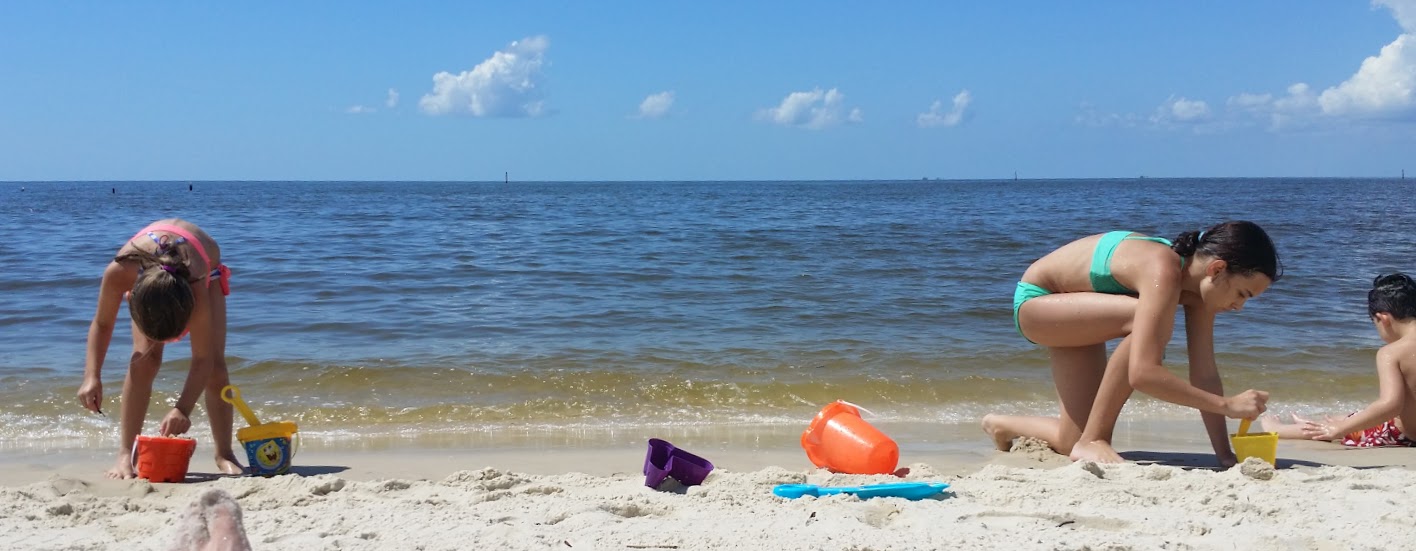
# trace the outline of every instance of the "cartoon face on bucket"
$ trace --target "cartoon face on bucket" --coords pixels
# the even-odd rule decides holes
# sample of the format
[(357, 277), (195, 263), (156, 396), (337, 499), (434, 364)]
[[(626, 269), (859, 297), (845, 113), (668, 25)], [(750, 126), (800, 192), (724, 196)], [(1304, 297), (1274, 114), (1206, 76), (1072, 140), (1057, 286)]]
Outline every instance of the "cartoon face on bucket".
[(290, 439), (283, 437), (247, 441), (243, 442), (248, 457), (250, 469), (253, 475), (270, 476), (285, 473), (290, 468)]

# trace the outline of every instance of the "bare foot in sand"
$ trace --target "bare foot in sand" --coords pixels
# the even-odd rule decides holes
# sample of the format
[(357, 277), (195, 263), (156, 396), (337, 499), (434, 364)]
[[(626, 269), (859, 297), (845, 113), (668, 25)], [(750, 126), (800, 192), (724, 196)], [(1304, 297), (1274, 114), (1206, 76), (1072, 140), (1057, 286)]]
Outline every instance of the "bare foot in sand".
[(998, 422), (998, 416), (990, 414), (984, 417), (982, 421), (982, 428), (992, 438), (996, 448), (1001, 451), (1010, 451), (1012, 447), (1012, 442), (1018, 435), (1004, 429)]
[(219, 473), (227, 475), (243, 475), (245, 471), (237, 461), (233, 453), (229, 453), (224, 456), (220, 455), (216, 456), (215, 460), (217, 469)]
[(242, 523), (242, 513), (235, 499), (224, 490), (212, 489), (205, 492), (184, 511), (177, 528), (177, 538), (172, 547), (175, 550), (223, 551), (249, 551), (251, 548)]
[(131, 451), (118, 453), (112, 468), (105, 472), (105, 476), (110, 479), (129, 479), (136, 478), (136, 474), (133, 468)]
[(1073, 448), (1069, 456), (1072, 461), (1090, 460), (1097, 463), (1104, 463), (1108, 464), (1123, 463), (1124, 459), (1115, 451), (1109, 443), (1101, 440), (1096, 440), (1088, 442), (1078, 442)]

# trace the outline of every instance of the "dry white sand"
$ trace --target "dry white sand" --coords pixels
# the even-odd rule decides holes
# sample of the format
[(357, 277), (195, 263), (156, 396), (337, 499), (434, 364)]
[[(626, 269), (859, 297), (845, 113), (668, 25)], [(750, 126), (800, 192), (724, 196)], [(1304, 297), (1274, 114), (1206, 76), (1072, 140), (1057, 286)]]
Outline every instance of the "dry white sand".
[[(945, 468), (912, 462), (907, 480), (949, 482), (953, 487), (942, 497), (913, 502), (895, 498), (859, 499), (850, 495), (790, 500), (773, 496), (772, 486), (785, 483), (860, 484), (900, 481), (892, 476), (836, 475), (802, 466), (797, 454), (710, 456), (721, 464), (746, 465), (743, 470), (720, 468), (701, 486), (683, 488), (670, 481), (658, 490), (645, 487), (637, 468), (641, 450), (602, 450), (559, 453), (561, 463), (548, 463), (543, 453), (397, 455), (364, 452), (345, 470), (305, 466), (301, 474), (270, 478), (216, 478), (183, 485), (101, 480), (95, 462), (10, 464), (0, 483), (0, 549), (168, 549), (179, 540), (187, 507), (210, 489), (223, 489), (239, 501), (251, 545), (256, 549), (680, 549), (816, 549), (831, 550), (958, 549), (1408, 549), (1416, 539), (1416, 449), (1346, 451), (1333, 445), (1285, 442), (1279, 470), (1255, 460), (1226, 471), (1185, 466), (1208, 461), (1199, 450), (1126, 454), (1139, 462), (1110, 466), (1075, 464), (1036, 448), (993, 454), (967, 465), (944, 457)], [(301, 457), (312, 466), (335, 456)], [(586, 465), (588, 473), (570, 472), (565, 464)]]

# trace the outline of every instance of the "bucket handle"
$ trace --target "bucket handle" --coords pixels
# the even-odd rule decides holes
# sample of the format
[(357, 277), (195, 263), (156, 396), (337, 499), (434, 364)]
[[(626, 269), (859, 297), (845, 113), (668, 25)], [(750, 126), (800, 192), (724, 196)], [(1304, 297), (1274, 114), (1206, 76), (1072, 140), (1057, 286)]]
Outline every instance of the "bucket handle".
[(848, 401), (842, 400), (837, 400), (840, 402), (847, 405), (869, 414), (873, 417), (877, 416), (874, 412), (856, 404)]
[(1248, 419), (1242, 419), (1240, 423), (1236, 437), (1246, 436), (1249, 430), (1252, 420)]
[(250, 426), (254, 426), (262, 424), (245, 402), (242, 398), (238, 387), (234, 385), (226, 385), (221, 391), (221, 396), (222, 400), (234, 406), (243, 416)]

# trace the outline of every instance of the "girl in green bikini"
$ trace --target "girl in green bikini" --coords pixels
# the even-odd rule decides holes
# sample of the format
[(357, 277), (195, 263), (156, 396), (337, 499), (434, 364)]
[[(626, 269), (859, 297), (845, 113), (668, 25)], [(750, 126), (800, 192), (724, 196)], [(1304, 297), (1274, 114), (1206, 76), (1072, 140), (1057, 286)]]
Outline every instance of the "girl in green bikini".
[[(1261, 294), (1282, 275), (1274, 243), (1256, 223), (1230, 220), (1200, 232), (1184, 232), (1172, 241), (1123, 231), (1088, 236), (1069, 243), (1031, 264), (1018, 284), (1014, 300), (1015, 327), (1029, 341), (1048, 347), (1052, 372), (1061, 405), (1059, 417), (987, 415), (982, 424), (1001, 450), (1009, 450), (1013, 438), (1028, 436), (1046, 440), (1053, 449), (1076, 460), (1122, 462), (1111, 443), (1115, 423), (1133, 388), (1166, 401), (1199, 409), (1213, 447), (1221, 464), (1228, 467), (1237, 461), (1228, 443), (1225, 417), (1253, 419), (1264, 412), (1268, 393), (1251, 389), (1225, 398), (1213, 351), (1213, 327), (1216, 313), (1240, 310), (1247, 300)], [(1162, 367), (1163, 352), (1173, 333), (1176, 309), (1183, 307), (1190, 372), (1188, 383)], [(1105, 342), (1118, 338), (1122, 339), (1108, 362)]]

